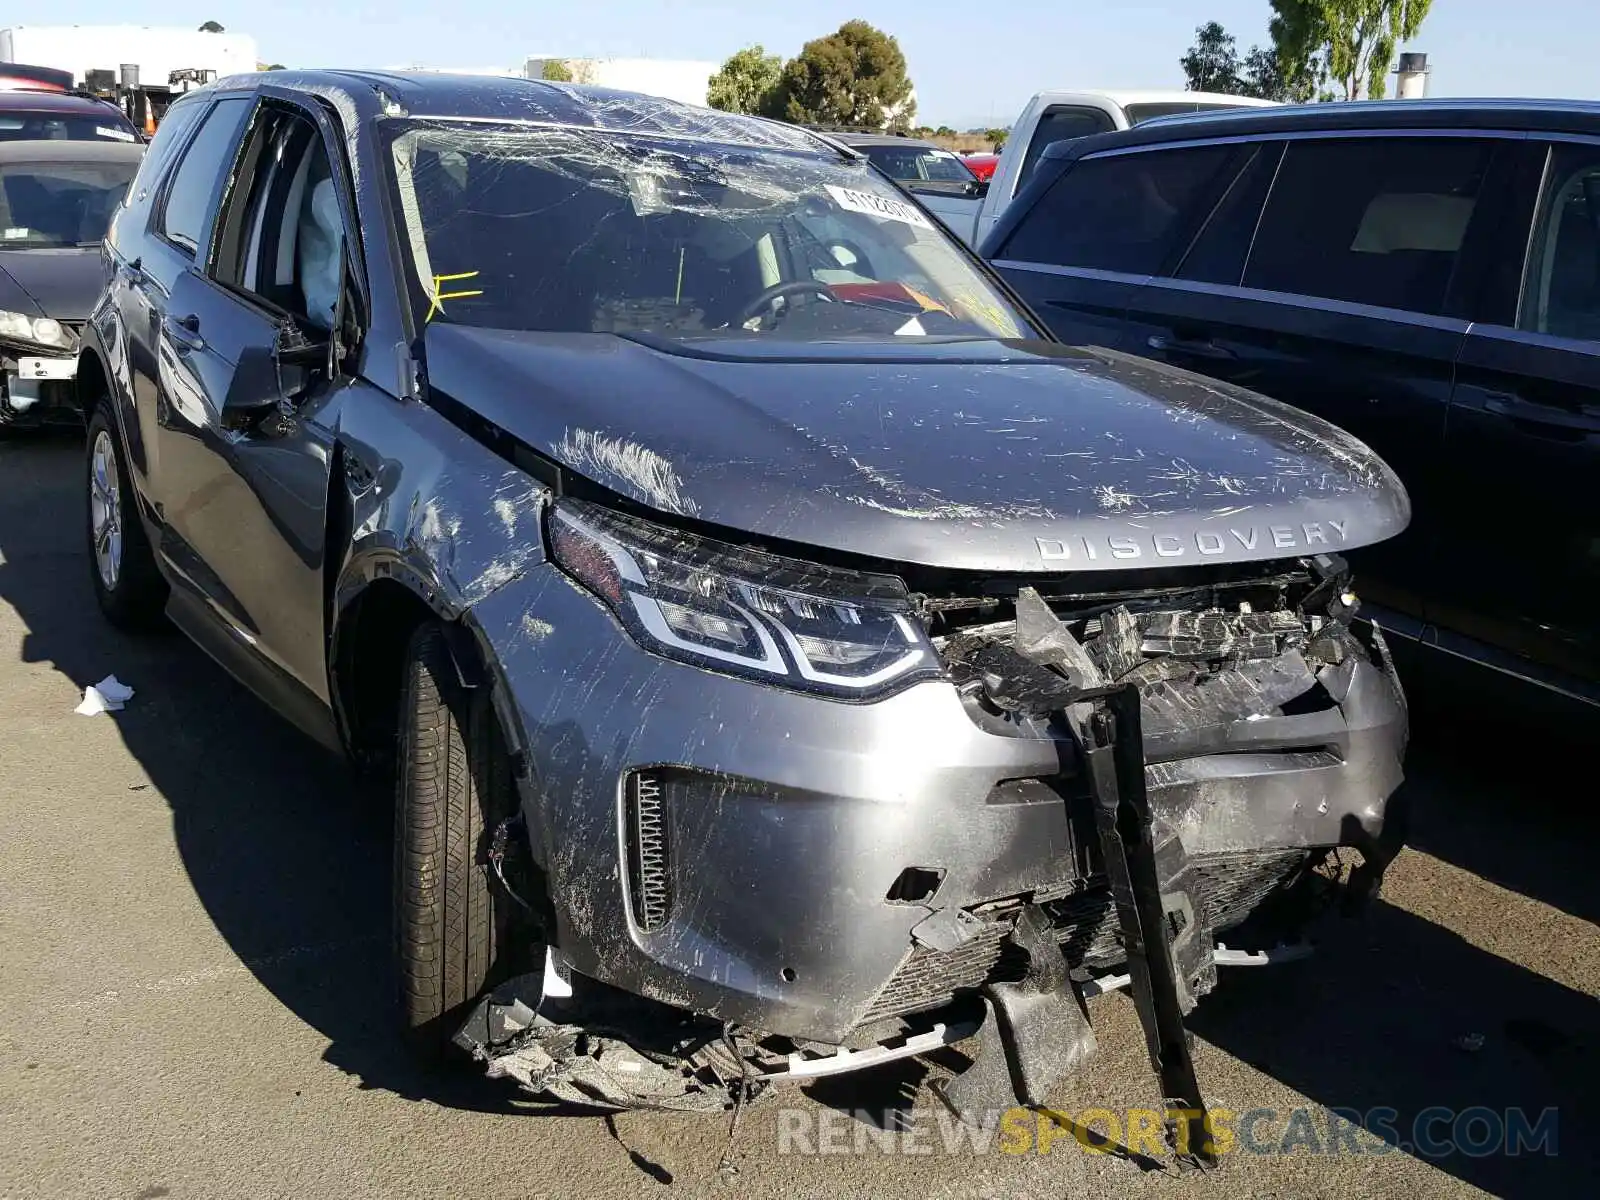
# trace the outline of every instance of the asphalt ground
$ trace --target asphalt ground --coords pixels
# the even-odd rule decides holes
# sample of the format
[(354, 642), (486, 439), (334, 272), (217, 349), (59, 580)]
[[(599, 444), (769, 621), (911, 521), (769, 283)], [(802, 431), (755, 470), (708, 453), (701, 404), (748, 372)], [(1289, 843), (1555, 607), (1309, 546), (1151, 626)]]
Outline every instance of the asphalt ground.
[[(1316, 957), (1295, 967), (1231, 971), (1191, 1018), (1199, 1077), (1235, 1144), (1214, 1173), (1180, 1172), (1128, 1132), (1129, 1112), (1156, 1102), (1132, 1004), (1121, 994), (1092, 1002), (1102, 1052), (1056, 1099), (1055, 1108), (1138, 1153), (1086, 1151), (1066, 1124), (1013, 1113), (976, 1148), (928, 1096), (923, 1064), (781, 1090), (745, 1113), (733, 1177), (717, 1174), (728, 1127), (722, 1118), (634, 1113), (607, 1119), (556, 1113), (463, 1068), (434, 1074), (413, 1067), (392, 1033), (387, 987), (388, 814), (333, 760), (283, 724), (176, 633), (130, 639), (100, 620), (88, 581), (80, 446), (74, 438), (0, 440), (0, 1198), (669, 1196), (1058, 1197), (1079, 1195), (1305, 1197), (1595, 1194), (1600, 1030), (1600, 896), (1594, 865), (1600, 805), (1593, 742), (1560, 743), (1459, 703), (1419, 722), (1408, 767), (1414, 834), (1369, 916), (1323, 929)], [(72, 713), (85, 685), (114, 672), (137, 693), (123, 713), (88, 718)], [(1366, 1117), (1379, 1133), (1341, 1136), (1330, 1126), (1330, 1108)]]

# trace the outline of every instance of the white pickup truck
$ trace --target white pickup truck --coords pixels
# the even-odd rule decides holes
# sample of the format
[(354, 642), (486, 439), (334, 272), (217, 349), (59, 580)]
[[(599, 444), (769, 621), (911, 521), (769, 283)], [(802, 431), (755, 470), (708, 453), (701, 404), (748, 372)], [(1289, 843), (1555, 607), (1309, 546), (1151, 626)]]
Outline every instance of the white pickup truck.
[(1045, 149), (1056, 142), (1126, 128), (1155, 118), (1205, 110), (1269, 105), (1273, 102), (1241, 96), (1185, 91), (1050, 92), (1033, 95), (1012, 127), (993, 176), (987, 184), (979, 182), (957, 156), (927, 143), (886, 135), (831, 135), (867, 156), (905, 187), (966, 243), (977, 248), (1024, 183)]

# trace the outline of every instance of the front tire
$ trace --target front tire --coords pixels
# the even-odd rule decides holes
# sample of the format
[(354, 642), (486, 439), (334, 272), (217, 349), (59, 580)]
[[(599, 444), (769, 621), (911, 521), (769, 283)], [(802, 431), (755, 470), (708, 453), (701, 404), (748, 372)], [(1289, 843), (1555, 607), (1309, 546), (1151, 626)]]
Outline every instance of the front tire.
[(426, 1059), (444, 1055), (470, 1001), (515, 972), (510, 901), (495, 879), (487, 859), (488, 839), (499, 822), (515, 814), (517, 802), (510, 765), (485, 688), (463, 687), (441, 625), (431, 621), (414, 632), (407, 649), (400, 715), (400, 757), (397, 774), (394, 879), (394, 932), (403, 1026), (415, 1049)]
[(141, 517), (113, 416), (104, 401), (96, 406), (88, 424), (86, 459), (88, 501), (87, 538), (92, 582), (101, 612), (116, 627), (130, 631), (153, 628), (161, 622), (168, 588), (158, 569)]

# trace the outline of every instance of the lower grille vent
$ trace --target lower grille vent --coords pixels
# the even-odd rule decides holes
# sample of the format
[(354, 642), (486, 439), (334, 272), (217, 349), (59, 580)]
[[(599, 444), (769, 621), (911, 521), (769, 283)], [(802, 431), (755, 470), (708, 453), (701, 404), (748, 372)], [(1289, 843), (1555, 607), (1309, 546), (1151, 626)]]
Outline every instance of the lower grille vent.
[(644, 932), (654, 932), (668, 923), (672, 913), (671, 867), (668, 813), (661, 777), (647, 772), (636, 772), (629, 777), (626, 795), (626, 829), (631, 899), (635, 922)]
[[(979, 906), (997, 913), (981, 933), (955, 950), (945, 954), (920, 946), (913, 947), (862, 1019), (861, 1025), (891, 1016), (938, 1007), (989, 982), (1020, 980), (1024, 963), (1010, 961), (1004, 940), (1012, 926), (1005, 906)], [(1191, 861), (1208, 922), (1219, 933), (1239, 924), (1277, 889), (1295, 876), (1311, 852), (1297, 849), (1194, 856)], [(1043, 902), (1069, 964), (1100, 971), (1121, 961), (1120, 923), (1109, 889), (1099, 880), (1094, 887)], [(1021, 907), (1021, 898), (1008, 911)]]

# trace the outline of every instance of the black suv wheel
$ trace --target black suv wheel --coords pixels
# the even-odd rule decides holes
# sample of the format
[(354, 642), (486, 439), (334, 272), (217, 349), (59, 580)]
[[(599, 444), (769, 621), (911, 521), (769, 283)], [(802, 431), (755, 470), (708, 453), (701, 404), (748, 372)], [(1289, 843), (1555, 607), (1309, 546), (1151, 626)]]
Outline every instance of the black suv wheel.
[(96, 406), (87, 425), (86, 478), (88, 497), (87, 538), (91, 577), (100, 609), (112, 624), (127, 630), (148, 628), (160, 622), (168, 588), (158, 569), (140, 515), (114, 419), (105, 402)]
[(489, 839), (498, 823), (516, 812), (516, 787), (485, 688), (463, 688), (441, 625), (430, 622), (420, 627), (408, 643), (401, 700), (394, 867), (394, 930), (403, 1023), (419, 1052), (428, 1057), (444, 1052), (467, 1003), (513, 973), (513, 961), (524, 957), (513, 942), (512, 902), (495, 879), (488, 861)]

